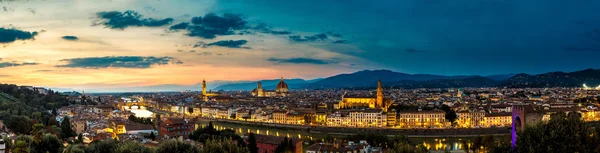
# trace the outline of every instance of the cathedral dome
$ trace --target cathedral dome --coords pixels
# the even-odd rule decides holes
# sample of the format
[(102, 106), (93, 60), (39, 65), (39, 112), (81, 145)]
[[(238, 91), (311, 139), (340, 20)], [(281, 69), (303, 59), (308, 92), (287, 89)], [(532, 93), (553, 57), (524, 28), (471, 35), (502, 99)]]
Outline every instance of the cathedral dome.
[(276, 92), (286, 92), (288, 91), (288, 87), (287, 83), (284, 82), (284, 81), (282, 77), (280, 81), (277, 85), (276, 88)]

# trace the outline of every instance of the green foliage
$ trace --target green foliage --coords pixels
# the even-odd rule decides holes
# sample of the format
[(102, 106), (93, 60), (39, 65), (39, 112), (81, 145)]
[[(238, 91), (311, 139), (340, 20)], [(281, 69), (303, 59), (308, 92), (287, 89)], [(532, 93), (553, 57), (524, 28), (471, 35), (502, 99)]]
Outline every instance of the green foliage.
[(22, 141), (26, 143), (28, 145), (32, 144), (34, 141), (33, 137), (32, 137), (28, 135), (18, 135), (18, 136), (14, 138), (15, 143), (17, 141)]
[(22, 115), (27, 116), (31, 116), (31, 113), (48, 110), (49, 109), (45, 106), (50, 103), (55, 103), (59, 107), (64, 106), (68, 106), (69, 103), (66, 96), (54, 91), (50, 90), (45, 94), (41, 94), (36, 91), (25, 88), (23, 88), (13, 84), (0, 84), (0, 95), (1, 99), (8, 99), (0, 101), (0, 110), (15, 110), (16, 114), (20, 111)]
[(570, 113), (567, 115), (561, 112), (552, 115), (550, 120), (546, 123), (527, 127), (522, 131), (518, 133), (516, 148), (518, 153), (541, 152), (551, 153), (566, 152), (593, 152), (600, 151), (600, 137), (598, 131), (582, 121), (579, 113)]
[(188, 110), (187, 110), (189, 114), (192, 114), (194, 111), (193, 107), (188, 107)]
[(415, 146), (407, 142), (401, 141), (394, 143), (393, 147), (387, 151), (390, 153), (427, 153), (428, 151), (428, 149), (424, 146), (421, 144)]
[(156, 138), (156, 136), (154, 132), (151, 132), (149, 136), (147, 137), (150, 139), (154, 141)]
[(59, 115), (58, 114), (56, 107), (55, 106), (52, 110), (52, 114), (55, 116)]
[(492, 147), (488, 148), (488, 153), (513, 153), (512, 146), (510, 139), (506, 139), (508, 140), (501, 141), (496, 145)]
[(62, 138), (67, 138), (71, 137), (76, 136), (76, 134), (74, 130), (73, 130), (71, 125), (70, 118), (68, 117), (64, 117), (61, 123), (61, 126), (60, 126), (62, 133)]
[(148, 117), (149, 118), (137, 117), (135, 115), (131, 115), (127, 118), (131, 121), (136, 123), (145, 124), (153, 124), (152, 118)]
[(13, 146), (13, 143), (11, 138), (6, 136), (3, 136), (2, 139), (4, 140), (5, 148), (5, 152), (8, 152), (6, 153), (10, 152)]
[(248, 147), (250, 153), (258, 153), (258, 149), (255, 135), (252, 133), (250, 133), (248, 137), (248, 143), (247, 147)]
[(70, 145), (66, 147), (63, 151), (63, 153), (85, 153), (85, 152), (84, 148), (86, 147), (80, 144), (75, 144), (77, 145)]
[(283, 141), (275, 148), (274, 153), (293, 153), (294, 151), (294, 147), (295, 147), (292, 139), (288, 139), (288, 137), (285, 137)]
[(35, 120), (39, 120), (38, 121), (42, 120), (42, 113), (40, 112), (36, 112), (32, 114), (32, 118)]
[(91, 143), (84, 149), (86, 153), (105, 153), (114, 152), (114, 150), (116, 150), (118, 146), (118, 142), (115, 140), (111, 139), (108, 139), (100, 141), (95, 141)]
[(202, 151), (202, 152), (209, 153), (249, 153), (249, 152), (248, 148), (244, 147), (242, 147), (232, 142), (235, 142), (230, 138), (218, 138), (216, 139), (211, 139), (206, 141), (203, 146)]
[(156, 153), (200, 153), (200, 149), (195, 146), (194, 146), (191, 144), (175, 140), (171, 140), (164, 142), (156, 149)]
[(453, 110), (448, 110), (450, 111), (446, 112), (445, 117), (446, 120), (450, 122), (454, 125), (454, 123), (458, 117), (455, 111)]
[(22, 116), (13, 115), (4, 120), (5, 125), (12, 131), (18, 134), (27, 134), (32, 130), (31, 128), (32, 126), (31, 121), (28, 117)]
[(44, 127), (45, 129), (44, 125), (40, 124), (37, 124), (33, 125), (33, 130), (31, 132), (32, 136), (33, 134), (34, 141), (35, 143), (39, 143), (40, 142), (42, 137), (44, 134)]
[(124, 143), (119, 143), (119, 144), (114, 153), (153, 153), (154, 151), (152, 149), (148, 148), (141, 144), (136, 142), (122, 142)]
[(444, 104), (445, 105), (440, 106), (440, 110), (442, 110), (447, 113), (448, 112), (450, 111), (450, 107), (449, 106)]
[(13, 148), (12, 147), (12, 152), (15, 153), (30, 153), (29, 144), (24, 141), (20, 140), (16, 140), (18, 141), (15, 141), (15, 144)]
[(55, 135), (49, 134), (44, 134), (41, 138), (39, 142), (34, 142), (32, 146), (32, 153), (57, 153), (61, 152), (62, 142), (62, 141), (58, 139)]
[(392, 140), (387, 137), (387, 135), (381, 133), (373, 132), (362, 132), (354, 135), (348, 136), (345, 140), (358, 142), (361, 140), (365, 140), (372, 146), (378, 147), (382, 147), (386, 148), (386, 146), (393, 144)]
[(203, 128), (199, 128), (190, 134), (189, 138), (193, 140), (198, 141), (202, 143), (209, 139), (224, 138), (230, 138), (237, 141), (237, 140), (242, 139), (239, 135), (235, 134), (235, 131), (234, 131), (230, 129), (226, 129), (219, 131), (217, 131), (213, 126), (211, 121), (207, 126)]
[(76, 143), (83, 143), (83, 136), (80, 132), (77, 137), (78, 142)]

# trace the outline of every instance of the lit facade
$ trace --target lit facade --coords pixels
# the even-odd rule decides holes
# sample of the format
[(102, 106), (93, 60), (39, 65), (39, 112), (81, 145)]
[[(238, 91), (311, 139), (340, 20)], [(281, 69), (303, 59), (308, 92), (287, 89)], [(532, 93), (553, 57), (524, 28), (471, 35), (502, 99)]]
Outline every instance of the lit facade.
[(345, 93), (341, 100), (336, 107), (336, 108), (340, 109), (359, 108), (375, 108), (382, 109), (385, 113), (389, 107), (392, 103), (391, 99), (384, 100), (382, 88), (380, 79), (379, 81), (378, 79), (378, 86), (377, 90), (376, 97), (353, 97), (347, 96)]
[(439, 127), (443, 127), (445, 122), (445, 112), (437, 110), (433, 111), (408, 111), (404, 112), (402, 111), (399, 113), (397, 121), (398, 121), (397, 125), (402, 128), (420, 128)]
[(327, 121), (326, 125), (336, 127), (387, 127), (387, 118), (386, 113), (379, 109), (369, 109), (367, 110), (353, 110), (341, 112), (337, 112), (328, 116), (327, 117)]
[(485, 121), (484, 120), (485, 116), (485, 112), (480, 112), (478, 111), (474, 112), (464, 111), (460, 111), (462, 112), (457, 112), (457, 115), (458, 117), (456, 121), (457, 122), (459, 127), (468, 128), (481, 127), (485, 125)]
[(512, 113), (497, 113), (495, 114), (485, 114), (484, 121), (484, 125), (481, 126), (483, 127), (510, 127), (512, 124)]
[(201, 99), (205, 101), (208, 101), (209, 97), (218, 96), (221, 94), (214, 92), (207, 92), (207, 91), (206, 87), (207, 88), (206, 82), (204, 79), (202, 82), (202, 92), (200, 96)]

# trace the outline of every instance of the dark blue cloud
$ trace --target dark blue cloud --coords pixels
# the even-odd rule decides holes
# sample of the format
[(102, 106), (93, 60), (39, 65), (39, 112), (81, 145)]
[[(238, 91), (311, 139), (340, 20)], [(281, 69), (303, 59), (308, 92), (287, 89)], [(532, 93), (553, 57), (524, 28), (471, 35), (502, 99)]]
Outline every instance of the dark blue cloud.
[(219, 46), (231, 48), (242, 48), (242, 45), (246, 44), (249, 41), (245, 40), (222, 40), (220, 41), (219, 41), (207, 44), (206, 46)]
[(62, 39), (71, 41), (75, 41), (79, 40), (79, 38), (75, 36), (65, 36), (61, 37)]
[(16, 29), (6, 28), (0, 28), (0, 44), (3, 43), (11, 43), (18, 40), (27, 40), (34, 39), (35, 36), (38, 35), (38, 32), (32, 32), (24, 31)]
[(235, 34), (234, 30), (241, 30), (249, 28), (246, 25), (247, 22), (239, 15), (228, 13), (226, 13), (221, 16), (217, 15), (213, 13), (209, 13), (201, 17), (193, 17), (191, 21), (193, 25), (187, 26), (188, 36), (205, 38), (208, 39), (212, 39), (219, 35), (231, 35)]
[(112, 68), (149, 68), (156, 65), (177, 64), (182, 64), (182, 62), (172, 57), (164, 56), (166, 57), (159, 57), (149, 56), (145, 57), (141, 56), (107, 56), (103, 57), (94, 57), (80, 58), (66, 59), (60, 60), (68, 63), (65, 65), (59, 65), (55, 67), (62, 67), (85, 68), (91, 68), (93, 69), (114, 67)]
[(201, 16), (197, 16), (199, 17), (194, 17), (191, 19), (191, 23), (194, 24), (198, 25), (202, 24), (203, 21)]
[(339, 37), (337, 38), (342, 37), (341, 34), (337, 33), (334, 33), (330, 31), (328, 32), (326, 32), (326, 34), (334, 37)]
[(185, 22), (181, 22), (183, 23), (176, 24), (170, 27), (169, 29), (173, 31), (181, 30), (186, 29), (187, 29), (187, 28), (189, 24), (190, 23)]
[(209, 56), (214, 55), (210, 52), (203, 52), (201, 53), (196, 54), (198, 55), (205, 56)]
[(348, 41), (346, 40), (337, 40), (331, 43), (339, 44), (341, 43), (345, 43)]
[(103, 12), (99, 12), (95, 15), (102, 20), (100, 24), (112, 29), (119, 29), (123, 30), (129, 27), (144, 27), (142, 26), (151, 27), (155, 27), (164, 26), (172, 23), (174, 19), (170, 18), (159, 19), (149, 18), (145, 18), (140, 14), (131, 10), (129, 10), (124, 12), (116, 11)]
[(32, 62), (19, 62), (14, 61), (10, 62), (0, 62), (0, 68), (11, 67), (20, 66), (33, 65), (37, 65), (40, 63)]
[(280, 63), (299, 64), (314, 64), (319, 65), (334, 64), (338, 62), (332, 61), (322, 60), (318, 59), (306, 58), (291, 58), (287, 59), (275, 58), (270, 58), (266, 60), (276, 63)]
[(292, 33), (288, 31), (283, 31), (273, 30), (272, 27), (271, 27), (266, 24), (262, 23), (254, 27), (253, 28), (253, 29), (263, 33), (267, 33), (277, 35), (287, 35)]
[(328, 36), (325, 34), (315, 34), (317, 35), (309, 36), (305, 36), (303, 37), (298, 35), (290, 36), (289, 37), (290, 40), (297, 42), (309, 42), (320, 41), (324, 41), (328, 39)]

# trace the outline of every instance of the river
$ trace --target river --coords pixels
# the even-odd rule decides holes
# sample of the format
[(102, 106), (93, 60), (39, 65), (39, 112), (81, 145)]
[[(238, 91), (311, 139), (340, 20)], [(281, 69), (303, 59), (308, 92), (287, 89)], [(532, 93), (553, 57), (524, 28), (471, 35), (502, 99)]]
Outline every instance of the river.
[[(310, 133), (306, 131), (300, 130), (283, 129), (279, 128), (274, 128), (259, 126), (245, 125), (229, 123), (217, 122), (213, 122), (213, 126), (218, 130), (229, 129), (234, 130), (238, 134), (242, 135), (251, 132), (259, 134), (277, 136), (285, 136), (293, 138), (299, 138), (305, 140), (323, 141), (328, 134), (316, 133)], [(462, 141), (466, 141), (470, 143), (475, 138), (471, 137), (409, 137), (410, 140), (416, 143), (422, 144), (431, 150), (463, 150)], [(198, 123), (198, 127), (203, 127), (207, 125), (209, 121), (203, 121)], [(345, 138), (347, 135), (341, 135), (329, 134), (335, 138)], [(496, 140), (508, 138), (508, 136), (495, 136)]]
[[(319, 141), (319, 140), (323, 141), (328, 134), (316, 133), (311, 133), (302, 130), (298, 130), (275, 128), (260, 126), (246, 125), (229, 123), (217, 122), (213, 122), (214, 127), (218, 130), (229, 129), (234, 130), (237, 134), (242, 135), (251, 132), (258, 134), (277, 136), (286, 136), (292, 138), (299, 138), (305, 140)], [(424, 145), (431, 150), (463, 150), (462, 141), (466, 141), (470, 143), (475, 138), (471, 137), (445, 137), (441, 136), (439, 137), (410, 137), (409, 139), (414, 142), (420, 144)], [(152, 112), (143, 108), (138, 109), (129, 110), (139, 117), (152, 117)], [(201, 128), (207, 125), (209, 121), (202, 121), (197, 123), (197, 127)], [(337, 138), (343, 138), (347, 135), (339, 135), (331, 134), (332, 137)], [(508, 138), (508, 136), (495, 136), (496, 140), (504, 138)]]

